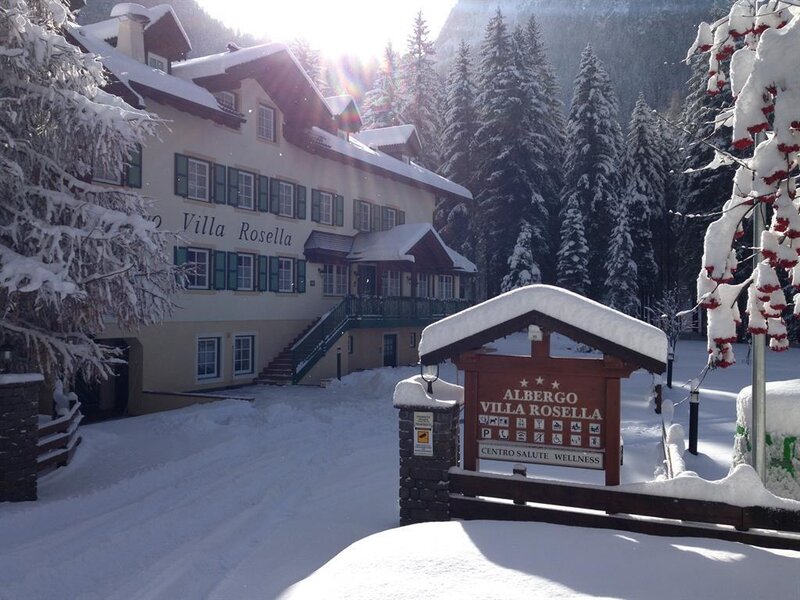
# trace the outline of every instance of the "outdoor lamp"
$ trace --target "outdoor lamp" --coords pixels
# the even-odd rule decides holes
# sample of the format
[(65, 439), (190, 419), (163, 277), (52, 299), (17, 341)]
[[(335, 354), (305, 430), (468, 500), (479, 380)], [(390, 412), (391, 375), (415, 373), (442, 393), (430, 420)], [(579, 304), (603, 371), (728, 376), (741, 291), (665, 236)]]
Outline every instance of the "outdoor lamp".
[(427, 365), (420, 364), (420, 370), (422, 379), (427, 383), (427, 394), (433, 394), (432, 384), (439, 378), (439, 364)]

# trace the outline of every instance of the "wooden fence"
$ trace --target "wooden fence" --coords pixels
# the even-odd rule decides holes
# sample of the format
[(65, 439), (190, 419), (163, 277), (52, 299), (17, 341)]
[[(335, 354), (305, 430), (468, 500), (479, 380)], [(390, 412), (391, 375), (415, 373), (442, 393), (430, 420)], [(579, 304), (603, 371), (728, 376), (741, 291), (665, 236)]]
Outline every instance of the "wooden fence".
[[(718, 502), (627, 492), (605, 487), (557, 483), (515, 476), (499, 475), (466, 471), (454, 467), (449, 472), (450, 517), (468, 520), (479, 519), (547, 522), (556, 524), (615, 529), (662, 536), (707, 537), (741, 542), (757, 546), (800, 550), (800, 517), (800, 512), (762, 507), (740, 507)], [(510, 500), (514, 503), (486, 500), (481, 497)], [(547, 506), (528, 506), (529, 502)], [(754, 529), (770, 531), (750, 531)]]
[(80, 409), (80, 402), (76, 402), (68, 413), (49, 422), (39, 424), (38, 433), (38, 471), (41, 475), (42, 471), (67, 465), (71, 460), (81, 440), (78, 430), (79, 425), (83, 418)]

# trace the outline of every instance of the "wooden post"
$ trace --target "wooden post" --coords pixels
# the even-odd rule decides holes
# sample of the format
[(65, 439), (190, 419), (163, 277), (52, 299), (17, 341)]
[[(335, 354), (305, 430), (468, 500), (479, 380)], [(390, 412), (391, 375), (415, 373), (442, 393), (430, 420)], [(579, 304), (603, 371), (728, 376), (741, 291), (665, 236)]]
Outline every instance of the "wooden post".
[(605, 380), (606, 409), (604, 422), (606, 431), (605, 438), (605, 485), (610, 486), (619, 485), (620, 481), (620, 415), (620, 380), (616, 378)]
[(655, 410), (655, 414), (662, 414), (662, 409), (663, 397), (662, 384), (655, 384), (654, 389), (655, 398), (654, 396)]
[(477, 415), (478, 399), (477, 395), (478, 385), (478, 373), (472, 369), (465, 372), (465, 391), (469, 394), (465, 397), (464, 416), (464, 451), (463, 468), (466, 470), (477, 471), (478, 466), (477, 459), (477, 432), (478, 420)]

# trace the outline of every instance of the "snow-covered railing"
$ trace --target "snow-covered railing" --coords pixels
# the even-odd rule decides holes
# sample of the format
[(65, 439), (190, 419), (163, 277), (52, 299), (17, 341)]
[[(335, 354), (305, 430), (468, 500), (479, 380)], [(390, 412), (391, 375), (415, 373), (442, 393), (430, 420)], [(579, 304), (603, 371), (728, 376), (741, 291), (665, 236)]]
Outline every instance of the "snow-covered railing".
[(38, 471), (41, 472), (53, 466), (57, 467), (69, 464), (81, 440), (78, 429), (83, 417), (80, 411), (80, 402), (76, 402), (67, 413), (51, 421), (39, 424), (37, 450), (38, 455), (37, 462)]

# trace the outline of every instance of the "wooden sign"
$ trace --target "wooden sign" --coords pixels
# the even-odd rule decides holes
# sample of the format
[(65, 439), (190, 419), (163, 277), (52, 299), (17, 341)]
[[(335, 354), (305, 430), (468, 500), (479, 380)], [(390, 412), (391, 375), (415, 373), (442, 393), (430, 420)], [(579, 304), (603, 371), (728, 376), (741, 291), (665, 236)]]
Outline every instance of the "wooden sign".
[(464, 469), (477, 470), (479, 460), (496, 460), (606, 470), (606, 485), (618, 485), (620, 476), (620, 379), (629, 375), (635, 368), (607, 355), (601, 359), (555, 358), (549, 356), (549, 335), (545, 334), (542, 340), (532, 344), (532, 356), (503, 356), (473, 352), (460, 355), (456, 361), (457, 366), (465, 371), (465, 428)]

